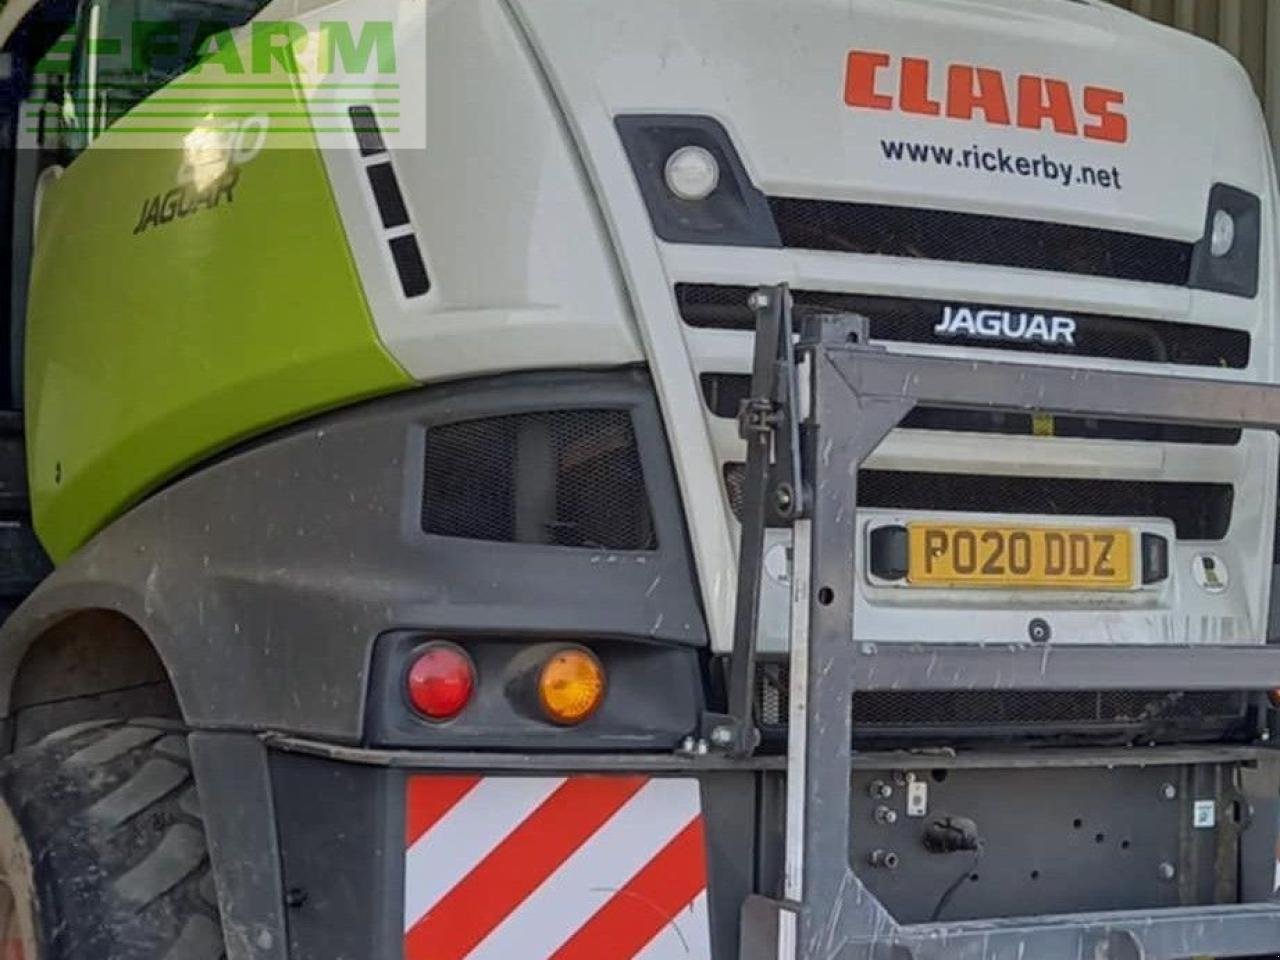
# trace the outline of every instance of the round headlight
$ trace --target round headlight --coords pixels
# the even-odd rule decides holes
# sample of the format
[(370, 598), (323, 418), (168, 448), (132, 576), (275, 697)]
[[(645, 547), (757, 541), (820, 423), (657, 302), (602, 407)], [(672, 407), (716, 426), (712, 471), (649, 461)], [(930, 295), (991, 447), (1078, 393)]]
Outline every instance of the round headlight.
[(716, 188), (720, 178), (720, 167), (712, 153), (703, 147), (688, 145), (673, 151), (665, 164), (665, 181), (671, 192), (680, 199), (691, 201), (705, 200)]
[(1213, 214), (1210, 242), (1210, 254), (1215, 257), (1222, 257), (1229, 253), (1234, 244), (1235, 236), (1235, 221), (1231, 214), (1224, 210), (1220, 209)]

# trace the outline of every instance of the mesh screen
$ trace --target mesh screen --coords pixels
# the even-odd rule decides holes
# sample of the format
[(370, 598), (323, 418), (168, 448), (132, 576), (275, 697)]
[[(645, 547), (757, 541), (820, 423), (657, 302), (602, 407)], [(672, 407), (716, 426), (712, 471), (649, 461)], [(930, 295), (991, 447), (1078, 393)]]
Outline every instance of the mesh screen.
[[(962, 690), (954, 691), (868, 691), (855, 694), (852, 705), (854, 727), (867, 730), (921, 726), (950, 726), (975, 727), (1052, 725), (1057, 726), (1111, 724), (1141, 725), (1166, 721), (1185, 721), (1238, 718), (1247, 708), (1247, 695), (1240, 691), (1161, 691), (1139, 690), (1097, 691), (1004, 691)], [(763, 664), (758, 672), (756, 705), (759, 722), (766, 727), (786, 725), (789, 706), (789, 668), (784, 664)]]
[(576, 410), (502, 416), (431, 427), (427, 433), (422, 525), (426, 533), (471, 539), (621, 550), (652, 550), (657, 543), (630, 416), (625, 410)]
[[(944, 302), (799, 290), (792, 292), (797, 317), (816, 312), (849, 312), (868, 317), (871, 338), (878, 341), (923, 343), (1047, 354), (1102, 357), (1130, 361), (1243, 369), (1250, 362), (1251, 338), (1247, 332), (1210, 326), (1094, 314), (1070, 313), (1076, 324), (1073, 344), (990, 339), (973, 336), (940, 336), (933, 331), (943, 314)], [(751, 288), (731, 285), (681, 284), (675, 289), (681, 316), (690, 326), (754, 330), (754, 314), (747, 304)]]
[(1192, 243), (1124, 232), (1013, 218), (869, 204), (771, 197), (770, 204), (784, 247), (868, 254), (1015, 267), (1181, 286), (1188, 284), (1193, 248)]
[[(1229, 529), (1234, 490), (1231, 484), (1193, 482), (1105, 480), (956, 474), (906, 471), (861, 470), (858, 479), (858, 506), (890, 509), (1074, 516), (1161, 517), (1173, 522), (1179, 540), (1221, 540)], [(734, 513), (740, 517), (745, 464), (733, 463), (725, 465), (726, 488)]]
[[(1060, 416), (1044, 417), (1027, 413), (920, 407), (911, 411), (901, 423), (902, 428), (941, 431), (987, 433), (1013, 435), (1048, 435), (1054, 437), (1220, 445), (1234, 445), (1240, 441), (1241, 429)], [(750, 375), (704, 373), (701, 378), (704, 399), (712, 413), (719, 417), (734, 418), (750, 390)]]

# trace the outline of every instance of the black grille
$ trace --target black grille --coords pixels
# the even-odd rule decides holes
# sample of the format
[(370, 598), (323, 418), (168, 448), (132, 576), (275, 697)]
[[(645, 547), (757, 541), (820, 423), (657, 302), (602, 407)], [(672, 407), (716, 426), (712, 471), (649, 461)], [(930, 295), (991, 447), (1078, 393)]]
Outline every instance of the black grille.
[[(1229, 529), (1234, 490), (1230, 484), (1191, 482), (1078, 479), (892, 471), (868, 469), (858, 472), (858, 504), (862, 507), (922, 511), (944, 511), (1072, 516), (1160, 517), (1173, 522), (1179, 540), (1221, 540)], [(735, 514), (740, 514), (745, 467), (740, 462), (725, 465), (725, 486)]]
[(621, 550), (653, 550), (657, 543), (629, 412), (621, 410), (580, 410), (511, 415), (434, 426), (427, 430), (422, 525), (426, 533), (471, 539)]
[[(1017, 435), (1047, 435), (1052, 437), (1220, 445), (1238, 444), (1242, 433), (1240, 429), (1057, 416), (1047, 417), (1023, 413), (920, 407), (910, 412), (900, 425), (905, 428), (925, 430)], [(736, 418), (740, 404), (750, 393), (750, 377), (746, 375), (705, 373), (701, 378), (704, 397), (709, 408), (717, 417)]]
[[(941, 690), (937, 691), (871, 691), (855, 693), (851, 706), (855, 731), (865, 734), (946, 728), (950, 730), (1007, 727), (1071, 727), (1112, 726), (1141, 727), (1155, 724), (1234, 721), (1244, 715), (1249, 699), (1244, 691), (1156, 691), (1144, 690), (1074, 691), (1037, 691)], [(789, 669), (785, 664), (764, 663), (757, 674), (756, 708), (760, 723), (767, 728), (786, 725), (789, 700)]]
[[(815, 312), (852, 312), (868, 317), (872, 339), (883, 341), (936, 344), (960, 347), (979, 347), (1035, 353), (1102, 357), (1120, 360), (1243, 369), (1249, 363), (1251, 339), (1247, 332), (1209, 326), (1091, 314), (1069, 313), (1076, 322), (1074, 345), (988, 339), (975, 336), (940, 336), (934, 332), (947, 302), (793, 290), (796, 317)], [(754, 316), (746, 301), (752, 289), (742, 286), (681, 284), (675, 289), (682, 319), (694, 327), (754, 330)]]
[(859, 203), (846, 203), (806, 199), (770, 198), (770, 204), (783, 245), (787, 247), (1024, 268), (1179, 286), (1188, 284), (1193, 248), (1188, 242), (1117, 231), (1005, 217)]

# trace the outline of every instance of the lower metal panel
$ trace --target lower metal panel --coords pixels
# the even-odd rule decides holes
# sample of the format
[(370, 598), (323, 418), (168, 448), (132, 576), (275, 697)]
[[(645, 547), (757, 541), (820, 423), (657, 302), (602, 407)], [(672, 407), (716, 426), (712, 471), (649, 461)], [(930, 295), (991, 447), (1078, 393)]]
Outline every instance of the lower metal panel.
[[(858, 772), (853, 779), (853, 835), (849, 857), (871, 893), (903, 924), (999, 917), (1016, 917), (1123, 909), (1150, 909), (1209, 904), (1236, 897), (1236, 865), (1243, 815), (1229, 768), (1150, 768), (996, 771), (955, 770)], [(971, 818), (977, 826), (982, 852), (930, 853), (922, 840), (930, 824), (948, 816)], [(1192, 828), (1196, 801), (1213, 805), (1213, 827)], [(1220, 847), (1231, 865), (1225, 891), (1216, 882)], [(896, 868), (871, 866), (877, 850), (895, 855)], [(946, 890), (959, 883), (937, 918), (933, 916)], [(925, 806), (913, 809), (907, 794), (924, 797)], [(893, 793), (888, 797), (872, 796), (872, 785)]]

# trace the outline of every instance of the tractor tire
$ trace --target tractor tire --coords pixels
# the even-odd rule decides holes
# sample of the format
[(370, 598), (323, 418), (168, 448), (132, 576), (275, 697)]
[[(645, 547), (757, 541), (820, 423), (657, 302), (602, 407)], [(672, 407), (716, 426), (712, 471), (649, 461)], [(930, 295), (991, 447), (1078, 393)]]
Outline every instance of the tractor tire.
[(0, 960), (220, 960), (225, 953), (199, 802), (188, 755), (186, 733), (180, 724), (163, 720), (97, 721), (65, 728), (5, 758), (0, 769)]

